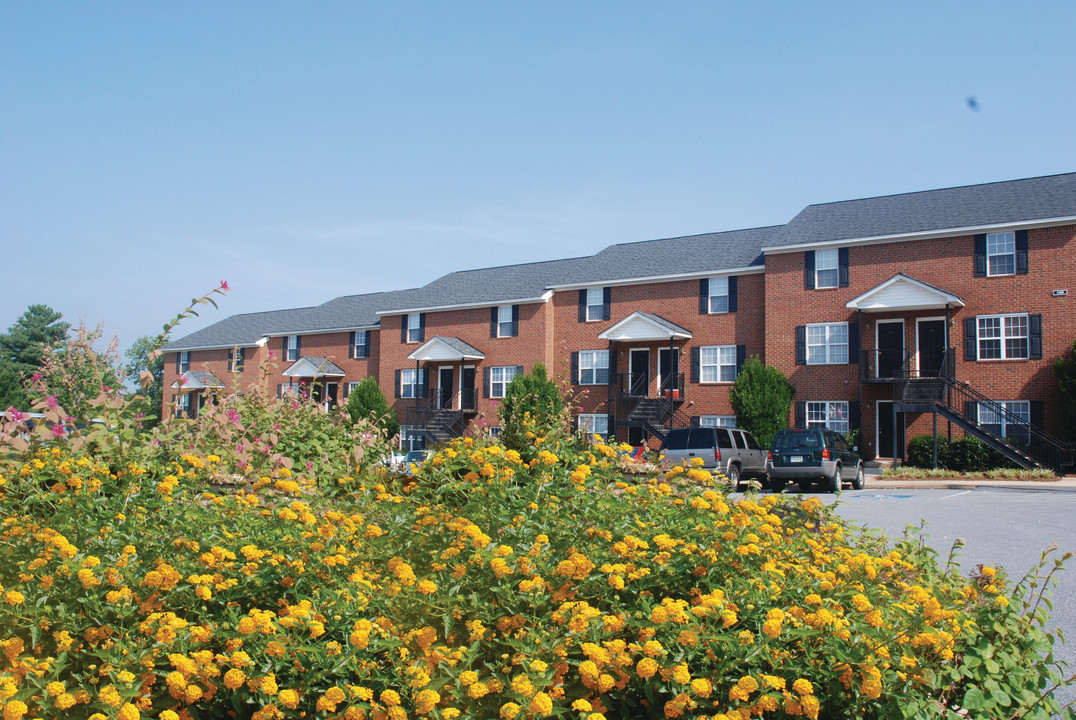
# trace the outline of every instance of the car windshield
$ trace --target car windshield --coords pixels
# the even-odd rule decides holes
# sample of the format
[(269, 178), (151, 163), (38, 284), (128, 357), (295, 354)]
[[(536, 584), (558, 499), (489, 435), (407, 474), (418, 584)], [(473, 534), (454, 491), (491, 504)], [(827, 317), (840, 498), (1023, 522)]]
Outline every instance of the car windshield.
[(812, 430), (794, 430), (780, 433), (774, 442), (774, 447), (778, 449), (801, 448), (805, 449), (818, 448), (822, 446), (817, 432)]
[(426, 459), (428, 452), (419, 450), (417, 451), (409, 451), (404, 458), (404, 462), (421, 462)]

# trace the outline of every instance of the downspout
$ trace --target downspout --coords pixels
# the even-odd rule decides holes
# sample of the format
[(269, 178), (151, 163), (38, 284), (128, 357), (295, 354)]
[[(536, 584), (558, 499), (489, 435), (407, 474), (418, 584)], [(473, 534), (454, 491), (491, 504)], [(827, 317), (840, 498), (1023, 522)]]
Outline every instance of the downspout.
[(858, 359), (859, 372), (858, 393), (860, 428), (858, 428), (859, 432), (859, 444), (861, 445), (864, 439), (862, 431), (864, 414), (864, 394), (863, 381), (865, 370), (864, 355), (862, 348), (864, 333), (863, 312), (861, 308), (857, 308), (857, 321), (859, 326), (860, 352), (860, 356)]

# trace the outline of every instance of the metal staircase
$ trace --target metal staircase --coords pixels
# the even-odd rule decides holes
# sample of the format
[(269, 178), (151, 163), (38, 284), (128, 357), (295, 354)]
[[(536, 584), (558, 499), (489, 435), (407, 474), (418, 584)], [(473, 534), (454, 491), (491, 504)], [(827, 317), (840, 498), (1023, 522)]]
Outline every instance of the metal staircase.
[[(956, 379), (954, 373), (953, 352), (951, 348), (946, 352), (937, 375), (913, 376), (906, 365), (902, 373), (903, 377), (895, 386), (895, 411), (900, 412), (935, 412), (1017, 465), (1026, 469), (1048, 469), (1060, 475), (1076, 467), (1076, 444), (1063, 442), (1032, 423), (1026, 418), (1013, 414), (1004, 404), (991, 399), (974, 389), (967, 383)], [(985, 408), (989, 413), (1003, 422), (1010, 430), (1007, 438), (979, 422), (980, 408)]]

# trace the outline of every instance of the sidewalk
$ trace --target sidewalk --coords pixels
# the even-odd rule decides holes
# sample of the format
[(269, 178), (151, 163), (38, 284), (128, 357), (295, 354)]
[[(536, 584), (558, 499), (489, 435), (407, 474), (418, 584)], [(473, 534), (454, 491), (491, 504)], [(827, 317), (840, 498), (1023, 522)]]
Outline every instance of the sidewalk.
[(866, 472), (866, 490), (877, 489), (950, 489), (999, 488), (1033, 491), (1063, 491), (1076, 492), (1076, 475), (1068, 475), (1062, 478), (1043, 478), (1015, 480), (980, 478), (961, 479), (957, 478), (881, 478), (881, 469), (867, 467)]

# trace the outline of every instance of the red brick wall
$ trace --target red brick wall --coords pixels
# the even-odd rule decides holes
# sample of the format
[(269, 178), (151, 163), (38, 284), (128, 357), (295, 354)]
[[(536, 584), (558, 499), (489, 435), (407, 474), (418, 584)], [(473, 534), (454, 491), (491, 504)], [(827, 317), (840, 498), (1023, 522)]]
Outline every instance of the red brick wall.
[[(244, 368), (243, 373), (229, 373), (228, 366), (229, 349), (194, 350), (190, 352), (190, 369), (211, 372), (225, 384), (224, 393), (245, 393), (258, 384), (259, 380), (258, 364), (267, 358), (267, 350), (256, 347), (247, 347), (245, 351)], [(179, 394), (178, 390), (171, 388), (179, 376), (176, 371), (177, 353), (171, 352), (165, 354), (163, 382), (162, 418), (172, 417), (175, 404), (175, 396)]]

